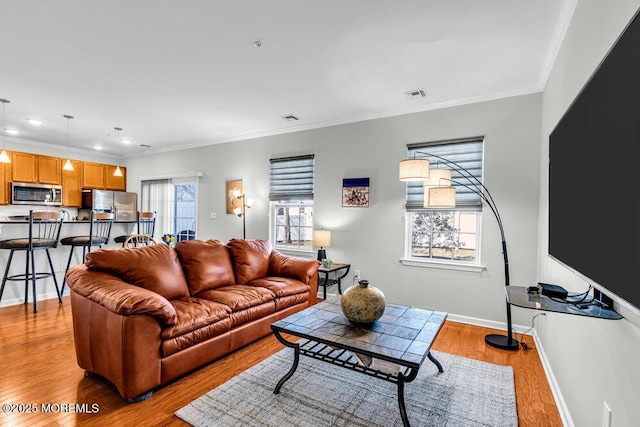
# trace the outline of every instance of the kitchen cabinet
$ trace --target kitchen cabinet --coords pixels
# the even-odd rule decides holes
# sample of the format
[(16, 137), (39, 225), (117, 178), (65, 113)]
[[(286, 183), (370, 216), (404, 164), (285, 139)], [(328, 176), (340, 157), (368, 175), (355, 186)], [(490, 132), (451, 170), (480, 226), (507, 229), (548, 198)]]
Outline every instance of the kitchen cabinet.
[(112, 165), (106, 165), (106, 190), (113, 190), (126, 191), (126, 168), (120, 167), (121, 173), (122, 171), (122, 176), (114, 176), (114, 173), (117, 167)]
[(62, 204), (66, 207), (82, 207), (82, 162), (75, 160), (70, 160), (73, 167), (73, 171), (62, 170)]
[(39, 183), (44, 184), (60, 185), (62, 182), (62, 166), (60, 158), (47, 156), (37, 155), (37, 171), (38, 173), (37, 178)]
[(11, 177), (11, 164), (0, 163), (0, 205), (6, 205), (11, 203), (11, 191), (10, 187)]
[(31, 153), (11, 152), (11, 159), (12, 163), (10, 164), (11, 174), (10, 181), (29, 183), (36, 183), (56, 185), (60, 185), (62, 180), (61, 167), (61, 159), (56, 157), (36, 155)]
[(11, 152), (11, 164), (12, 176), (11, 180), (15, 182), (37, 183), (37, 155), (28, 153), (15, 152)]
[(123, 177), (118, 177), (112, 176), (117, 166), (87, 162), (83, 162), (82, 187), (89, 189), (101, 189), (126, 191), (126, 168), (120, 168), (123, 173)]
[(105, 189), (105, 165), (96, 163), (87, 162), (83, 162), (82, 167), (82, 184), (83, 188), (96, 189)]

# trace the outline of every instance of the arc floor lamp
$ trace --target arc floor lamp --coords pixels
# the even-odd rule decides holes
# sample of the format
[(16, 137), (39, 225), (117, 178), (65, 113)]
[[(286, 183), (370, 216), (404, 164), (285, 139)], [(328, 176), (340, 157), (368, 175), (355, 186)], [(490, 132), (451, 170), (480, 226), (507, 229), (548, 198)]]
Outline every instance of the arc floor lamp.
[[(503, 225), (497, 206), (490, 193), (477, 177), (460, 165), (446, 158), (426, 152), (416, 151), (413, 158), (400, 161), (399, 176), (400, 181), (423, 181), (425, 196), (424, 207), (440, 208), (455, 207), (456, 190), (450, 185), (453, 183), (464, 187), (480, 197), (483, 202), (490, 208), (498, 224), (499, 230), (501, 235), (505, 277), (505, 286), (509, 286), (509, 267), (507, 247)], [(507, 300), (506, 304), (507, 318), (507, 335), (489, 334), (485, 336), (485, 342), (494, 347), (507, 350), (518, 350), (519, 342), (513, 338), (511, 312), (511, 306)], [(450, 169), (431, 169), (429, 160), (425, 158), (415, 158), (415, 154), (422, 154), (437, 159)], [(462, 182), (451, 179), (451, 170), (455, 171), (466, 181)]]

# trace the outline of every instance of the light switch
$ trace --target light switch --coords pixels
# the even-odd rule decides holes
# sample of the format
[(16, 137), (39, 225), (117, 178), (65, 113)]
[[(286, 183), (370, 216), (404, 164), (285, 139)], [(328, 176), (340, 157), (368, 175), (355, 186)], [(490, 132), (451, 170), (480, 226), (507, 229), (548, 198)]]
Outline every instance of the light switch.
[(210, 212), (210, 219), (216, 219), (217, 214), (215, 213), (217, 212)]

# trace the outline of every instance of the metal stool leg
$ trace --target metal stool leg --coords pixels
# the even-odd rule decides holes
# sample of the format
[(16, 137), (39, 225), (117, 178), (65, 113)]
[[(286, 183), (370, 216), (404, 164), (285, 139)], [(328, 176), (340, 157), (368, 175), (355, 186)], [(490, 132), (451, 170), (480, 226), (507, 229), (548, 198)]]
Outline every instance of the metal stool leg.
[(69, 257), (68, 260), (67, 265), (65, 270), (63, 282), (60, 294), (63, 295), (65, 286), (66, 284), (66, 275), (70, 267), (71, 262), (72, 260), (73, 252), (75, 248), (75, 247), (73, 244), (70, 249)]
[(4, 274), (1, 287), (0, 288), (0, 302), (4, 291), (10, 267), (14, 252), (14, 250), (11, 250), (8, 258), (7, 263)]
[(32, 280), (33, 302), (33, 312), (37, 314), (37, 302), (36, 281), (36, 277), (37, 275), (35, 267), (35, 251), (31, 253), (31, 276)]
[(26, 255), (25, 276), (24, 278), (25, 282), (25, 299), (24, 304), (27, 305), (28, 303), (28, 298), (29, 292), (28, 288), (29, 282), (28, 284), (29, 278), (29, 269), (30, 255), (29, 250), (25, 251)]
[(59, 303), (62, 303), (61, 293), (58, 284), (57, 279), (54, 268), (51, 258), (50, 254), (49, 249), (45, 249), (48, 260), (52, 277), (53, 279), (57, 294), (59, 301)]

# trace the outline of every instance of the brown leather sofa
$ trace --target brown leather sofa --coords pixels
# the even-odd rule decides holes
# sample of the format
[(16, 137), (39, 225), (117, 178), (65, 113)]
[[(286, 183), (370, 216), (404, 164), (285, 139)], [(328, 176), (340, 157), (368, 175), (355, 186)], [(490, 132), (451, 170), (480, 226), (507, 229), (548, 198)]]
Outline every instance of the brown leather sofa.
[(179, 242), (174, 248), (164, 244), (135, 248), (100, 249), (87, 255), (85, 263), (68, 270), (67, 281), (70, 287), (75, 346), (78, 364), (88, 375), (97, 374), (112, 382), (123, 397), (132, 402), (147, 399), (155, 388), (270, 333), (270, 324), (316, 303), (318, 261), (286, 256), (273, 249), (267, 240), (232, 240), (225, 244), (216, 240)]

